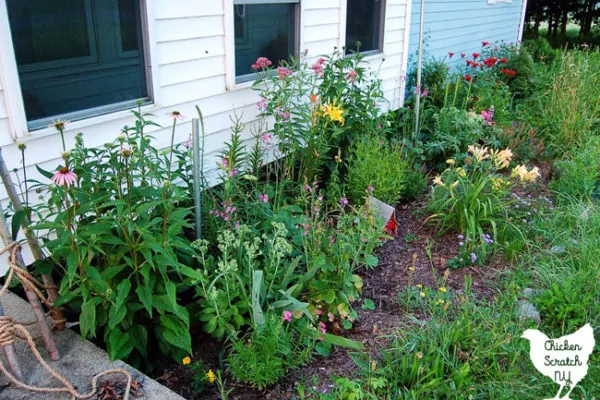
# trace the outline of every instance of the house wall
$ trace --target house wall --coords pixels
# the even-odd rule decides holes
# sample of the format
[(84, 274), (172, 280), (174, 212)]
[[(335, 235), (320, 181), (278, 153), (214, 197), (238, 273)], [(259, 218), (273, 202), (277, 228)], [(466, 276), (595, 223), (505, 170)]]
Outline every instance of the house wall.
[[(243, 116), (245, 123), (256, 119), (258, 95), (250, 88), (251, 82), (235, 85), (233, 14), (233, 0), (144, 0), (147, 10), (147, 33), (154, 104), (142, 109), (155, 115), (155, 121), (165, 128), (157, 128), (149, 133), (156, 138), (158, 147), (167, 147), (170, 141), (170, 129), (172, 121), (168, 114), (175, 109), (186, 117), (178, 126), (175, 139), (178, 143), (187, 140), (191, 131), (191, 119), (196, 116), (195, 105), (199, 106), (204, 113), (206, 133), (205, 165), (207, 176), (213, 176), (216, 169), (216, 156), (229, 136), (230, 121), (229, 116), (235, 113)], [(0, 0), (0, 145), (7, 164), (10, 169), (21, 165), (21, 154), (14, 141), (25, 141), (27, 146), (25, 163), (30, 178), (38, 175), (35, 165), (52, 171), (60, 164), (61, 140), (56, 132), (48, 127), (28, 133), (20, 91), (5, 2)], [(393, 109), (402, 105), (407, 59), (407, 39), (411, 4), (409, 0), (387, 0), (383, 52), (367, 58), (371, 67), (383, 81), (384, 94)], [(309, 55), (316, 59), (318, 55), (331, 53), (335, 47), (343, 47), (345, 35), (346, 0), (300, 0), (300, 50), (308, 49)], [(68, 125), (65, 135), (68, 148), (73, 144), (75, 134), (82, 131), (86, 146), (98, 146), (113, 140), (123, 126), (132, 124), (134, 120), (129, 111), (121, 111), (73, 122)], [(0, 190), (0, 200), (7, 199), (3, 186)]]
[[(469, 55), (480, 50), (482, 41), (515, 43), (520, 39), (520, 29), (523, 18), (524, 0), (513, 0), (509, 2), (502, 0), (425, 0), (424, 36), (425, 56), (432, 56), (437, 59), (446, 58), (450, 66), (465, 62), (458, 55), (463, 52)], [(412, 11), (409, 41), (409, 64), (415, 62), (419, 44), (419, 31), (421, 0), (412, 0)], [(448, 51), (456, 54), (452, 59), (448, 59)]]

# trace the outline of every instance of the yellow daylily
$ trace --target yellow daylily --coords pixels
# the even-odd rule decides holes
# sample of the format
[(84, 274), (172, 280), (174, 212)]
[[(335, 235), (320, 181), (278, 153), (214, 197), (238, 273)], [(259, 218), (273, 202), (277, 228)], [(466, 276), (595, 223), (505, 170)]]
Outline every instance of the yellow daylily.
[(324, 105), (321, 105), (321, 112), (322, 112), (324, 116), (328, 116), (332, 121), (339, 122), (343, 125), (345, 122), (345, 120), (343, 116), (344, 112), (344, 110), (334, 104), (330, 103), (328, 103)]

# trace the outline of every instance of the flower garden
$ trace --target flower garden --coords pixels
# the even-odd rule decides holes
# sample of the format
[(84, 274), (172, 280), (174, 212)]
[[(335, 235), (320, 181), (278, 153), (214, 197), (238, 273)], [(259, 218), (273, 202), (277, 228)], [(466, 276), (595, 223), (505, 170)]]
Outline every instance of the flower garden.
[[(597, 203), (600, 166), (600, 52), (588, 49), (557, 52), (541, 39), (518, 46), (484, 42), (478, 54), (449, 54), (446, 60), (425, 60), (422, 87), (416, 87), (414, 75), (406, 78), (409, 95), (402, 109), (389, 111), (379, 82), (358, 54), (347, 58), (337, 52), (308, 63), (305, 56), (281, 65), (260, 57), (252, 67), (262, 77), (254, 83), (259, 119), (246, 127), (239, 116), (232, 117), (231, 135), (217, 163), (218, 185), (202, 175), (202, 239), (194, 231), (192, 150), (189, 143), (173, 143), (165, 151), (155, 147), (151, 132), (154, 116), (135, 110), (130, 124), (102, 148), (85, 147), (85, 135), (77, 135), (74, 148), (65, 147), (65, 120), (53, 124), (63, 139), (62, 163), (51, 172), (38, 168), (43, 179), (31, 180), (16, 170), (23, 194), (36, 190), (42, 200), (25, 198), (26, 211), (13, 213), (13, 221), (28, 215), (47, 256), (32, 265), (37, 274), (53, 275), (59, 286), (55, 307), (61, 307), (68, 321), (77, 321), (80, 334), (104, 347), (112, 359), (123, 359), (189, 399), (538, 399), (556, 389), (529, 362), (529, 343), (519, 337), (525, 329), (537, 326), (553, 338), (569, 333), (588, 322), (597, 328), (600, 314), (599, 270), (600, 208)], [(600, 357), (593, 353), (588, 376), (571, 395), (585, 400), (600, 390)], [(372, 205), (373, 197), (395, 207), (395, 221), (382, 220)], [(523, 300), (533, 304), (539, 314), (528, 317), (517, 311)], [(184, 115), (173, 111), (172, 138)], [(460, 58), (460, 67), (450, 69), (445, 61)], [(416, 96), (421, 118), (415, 122)]]

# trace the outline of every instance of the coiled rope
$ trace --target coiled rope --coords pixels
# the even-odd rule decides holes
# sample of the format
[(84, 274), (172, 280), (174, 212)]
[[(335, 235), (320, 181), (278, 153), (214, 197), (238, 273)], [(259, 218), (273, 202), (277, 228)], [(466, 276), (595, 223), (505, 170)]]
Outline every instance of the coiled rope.
[[(129, 399), (132, 382), (131, 374), (126, 370), (121, 368), (102, 371), (92, 378), (92, 389), (87, 393), (79, 393), (71, 383), (63, 376), (52, 369), (39, 353), (33, 339), (27, 330), (22, 324), (16, 323), (8, 316), (0, 316), (0, 348), (14, 343), (17, 338), (25, 340), (29, 347), (35, 358), (44, 369), (55, 378), (62, 383), (63, 387), (42, 387), (29, 385), (21, 381), (11, 374), (0, 359), (0, 371), (14, 384), (26, 390), (41, 393), (69, 393), (73, 398), (80, 399), (88, 399), (95, 395), (98, 388), (97, 383), (99, 378), (109, 375), (120, 374), (126, 377), (127, 383), (124, 395), (123, 400)], [(43, 295), (40, 290), (44, 286), (26, 271), (18, 266), (16, 259), (17, 252), (21, 249), (19, 245), (11, 245), (11, 252), (8, 259), (9, 265), (9, 273), (3, 286), (0, 290), (0, 297), (4, 294), (14, 276), (18, 277), (22, 284), (35, 292), (40, 298), (43, 303), (51, 307), (52, 305)], [(1, 253), (9, 249), (4, 249)]]

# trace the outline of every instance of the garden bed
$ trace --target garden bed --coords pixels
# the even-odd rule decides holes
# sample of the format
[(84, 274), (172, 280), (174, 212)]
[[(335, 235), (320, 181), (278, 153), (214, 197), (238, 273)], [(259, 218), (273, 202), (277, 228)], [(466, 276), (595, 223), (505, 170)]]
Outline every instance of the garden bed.
[[(498, 289), (498, 273), (506, 273), (512, 266), (500, 257), (490, 261), (485, 267), (477, 266), (452, 270), (447, 268), (446, 261), (459, 254), (456, 235), (451, 233), (438, 236), (435, 226), (424, 223), (423, 201), (413, 201), (396, 207), (396, 215), (399, 227), (397, 235), (382, 246), (376, 252), (380, 262), (376, 268), (361, 273), (364, 281), (363, 296), (374, 301), (375, 310), (366, 310), (356, 303), (358, 317), (352, 330), (336, 333), (365, 344), (365, 352), (375, 354), (388, 343), (388, 335), (393, 335), (406, 324), (426, 323), (428, 316), (406, 312), (399, 297), (407, 292), (408, 286), (421, 285), (435, 289), (438, 281), (448, 271), (445, 287), (459, 295), (463, 292), (466, 276), (472, 280), (471, 290), (478, 298), (491, 300)], [(299, 382), (325, 392), (333, 382), (333, 376), (351, 376), (356, 367), (349, 355), (350, 350), (338, 348), (327, 358), (319, 357), (307, 365), (292, 371), (281, 381), (263, 391), (229, 381), (228, 387), (234, 388), (229, 398), (242, 400), (297, 399), (296, 386)], [(188, 399), (220, 399), (217, 391), (198, 394), (191, 390), (192, 371), (183, 365), (165, 360), (169, 364), (163, 369), (157, 370), (153, 377), (158, 381)], [(222, 345), (200, 331), (192, 334), (194, 358), (203, 360), (207, 368), (220, 369), (219, 362)], [(430, 247), (431, 257), (427, 256)]]

